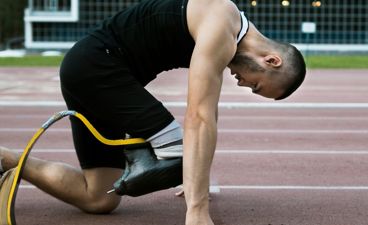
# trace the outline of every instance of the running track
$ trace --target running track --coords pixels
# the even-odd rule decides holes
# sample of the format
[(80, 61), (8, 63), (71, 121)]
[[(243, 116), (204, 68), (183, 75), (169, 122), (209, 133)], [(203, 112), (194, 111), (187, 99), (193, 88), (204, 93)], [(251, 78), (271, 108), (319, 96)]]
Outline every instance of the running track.
[[(284, 101), (276, 102), (251, 95), (249, 90), (234, 86), (235, 82), (229, 74), (225, 75), (220, 107), (218, 142), (211, 177), (211, 213), (216, 225), (364, 225), (368, 223), (368, 70), (310, 70), (304, 85), (295, 95)], [(110, 215), (88, 215), (45, 194), (26, 182), (22, 182), (16, 202), (16, 217), (19, 225), (66, 224), (80, 225), (89, 224), (129, 225), (148, 224), (184, 224), (185, 204), (183, 199), (174, 197), (175, 189), (163, 191), (137, 198), (124, 197), (120, 207)], [(57, 68), (0, 68), (0, 144), (21, 152), (33, 134), (47, 118), (54, 113), (65, 109), (60, 93)], [(49, 129), (39, 141), (33, 150), (32, 155), (52, 160), (64, 161), (78, 166), (73, 148), (68, 120), (64, 119)], [(187, 78), (185, 70), (179, 70), (162, 75), (148, 87), (156, 97), (164, 102), (180, 122), (183, 122)]]

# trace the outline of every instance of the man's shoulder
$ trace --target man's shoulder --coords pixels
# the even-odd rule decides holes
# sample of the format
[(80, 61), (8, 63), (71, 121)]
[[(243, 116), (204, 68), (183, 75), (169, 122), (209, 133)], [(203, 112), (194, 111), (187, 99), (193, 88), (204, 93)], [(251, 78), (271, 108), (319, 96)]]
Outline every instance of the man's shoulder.
[(202, 21), (210, 21), (211, 24), (215, 24), (217, 26), (223, 26), (228, 28), (239, 29), (240, 27), (240, 13), (237, 7), (232, 1), (228, 0), (215, 0), (217, 1), (209, 0), (188, 0), (187, 13), (188, 27), (192, 34), (199, 30), (203, 24), (209, 24)]
[(217, 1), (211, 0), (188, 0), (188, 10), (190, 13), (195, 12), (200, 12), (200, 15), (204, 17), (207, 15), (215, 13), (217, 14), (224, 15), (231, 15), (236, 13), (240, 11), (239, 10), (236, 5), (236, 4), (229, 0), (215, 0)]

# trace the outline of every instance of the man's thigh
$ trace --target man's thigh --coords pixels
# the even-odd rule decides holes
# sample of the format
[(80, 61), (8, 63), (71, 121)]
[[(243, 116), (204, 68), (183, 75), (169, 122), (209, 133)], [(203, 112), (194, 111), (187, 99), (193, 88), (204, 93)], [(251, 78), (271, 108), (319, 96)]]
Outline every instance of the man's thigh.
[[(107, 145), (99, 141), (79, 119), (74, 117), (70, 118), (74, 144), (80, 165), (82, 169), (103, 168), (110, 168), (125, 169), (125, 163), (124, 146), (113, 146)], [(114, 140), (117, 139), (125, 139), (125, 132), (119, 127), (112, 126), (104, 122), (97, 119), (92, 115), (82, 109), (75, 109), (85, 116), (91, 123), (101, 135), (108, 139)]]

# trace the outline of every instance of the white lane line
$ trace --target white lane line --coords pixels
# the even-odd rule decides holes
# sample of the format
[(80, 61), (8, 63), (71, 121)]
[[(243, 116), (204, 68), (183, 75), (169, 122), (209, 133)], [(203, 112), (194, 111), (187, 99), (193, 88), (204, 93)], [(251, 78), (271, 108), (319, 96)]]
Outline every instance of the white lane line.
[[(300, 154), (311, 155), (315, 154), (340, 155), (367, 155), (368, 151), (362, 150), (266, 150), (232, 150), (228, 150), (220, 149), (215, 151), (215, 154)], [(73, 149), (33, 149), (32, 152), (35, 153), (73, 153), (76, 151)], [(19, 152), (23, 152), (23, 149), (13, 149), (14, 151)]]
[(219, 103), (219, 107), (226, 108), (236, 108), (240, 109), (245, 108), (265, 108), (282, 109), (289, 108), (300, 109), (300, 108), (304, 109), (308, 108), (315, 109), (330, 109), (343, 108), (341, 109), (351, 108), (368, 109), (368, 103), (253, 103), (231, 102), (225, 102), (223, 103)]
[(37, 188), (33, 185), (19, 185), (19, 188), (22, 189), (35, 189)]
[[(212, 193), (219, 193), (221, 192), (220, 187), (219, 185), (213, 184), (209, 186), (209, 192)], [(184, 186), (180, 185), (175, 188), (179, 189), (183, 189), (183, 187)]]
[(33, 119), (38, 118), (47, 120), (48, 118), (52, 116), (52, 112), (51, 114), (40, 114), (36, 113), (32, 114), (17, 114), (19, 113), (12, 115), (0, 115), (0, 119)]
[(352, 150), (216, 150), (215, 153), (218, 154), (302, 154), (311, 155), (315, 154), (340, 155), (367, 155), (368, 151)]
[(321, 134), (364, 134), (368, 133), (368, 130), (363, 129), (349, 130), (342, 130), (322, 129), (219, 129), (218, 132), (223, 133), (271, 133), (275, 134), (280, 133), (309, 133), (314, 134), (312, 133)]
[(19, 107), (39, 107), (37, 106), (50, 107), (61, 106), (66, 107), (66, 106), (65, 102), (61, 101), (10, 101), (2, 100), (4, 101), (0, 101), (0, 106), (7, 107), (12, 107), (10, 106)]
[[(271, 108), (275, 109), (294, 108), (298, 109), (301, 108), (310, 108), (314, 109), (318, 108), (325, 109), (331, 109), (340, 108), (344, 109), (349, 108), (353, 108), (368, 109), (368, 103), (291, 103), (283, 102), (285, 103), (277, 102), (279, 103), (269, 102), (246, 102), (248, 103), (242, 102), (220, 102), (219, 105), (220, 108), (236, 109), (249, 108)], [(57, 106), (64, 106), (65, 108), (65, 103), (62, 101), (8, 101), (2, 100), (4, 101), (0, 101), (0, 106), (6, 107), (7, 106), (27, 107), (46, 106), (54, 107)], [(182, 101), (169, 101), (167, 102), (163, 102), (164, 105), (168, 107), (178, 108), (182, 108), (186, 107), (186, 102)]]
[[(219, 129), (218, 132), (221, 133), (270, 133), (274, 134), (285, 133), (311, 134), (368, 134), (368, 130), (363, 129), (349, 130), (342, 130), (322, 129)], [(40, 128), (0, 128), (0, 132), (34, 132), (38, 130)], [(71, 128), (51, 128), (46, 132), (71, 132)]]
[(351, 191), (356, 190), (368, 190), (368, 186), (309, 186), (289, 185), (284, 186), (282, 185), (272, 185), (268, 186), (252, 185), (220, 185), (219, 187), (220, 189), (241, 190), (337, 190), (347, 190)]
[[(35, 132), (40, 128), (0, 128), (0, 132)], [(72, 130), (69, 128), (51, 128), (46, 132), (69, 132)], [(40, 126), (41, 128), (41, 125)]]
[[(267, 186), (261, 185), (219, 185), (217, 186), (210, 186), (210, 192), (213, 193), (218, 193), (222, 190), (220, 189), (229, 190), (304, 190), (329, 191), (366, 191), (368, 190), (368, 186), (311, 186), (289, 185), (265, 185)], [(22, 189), (35, 189), (37, 188), (33, 185), (20, 185), (19, 188)], [(176, 188), (182, 188), (182, 186), (180, 186)]]
[[(325, 121), (327, 120), (332, 121), (336, 120), (343, 121), (341, 120), (354, 121), (360, 121), (368, 123), (368, 115), (351, 117), (349, 116), (312, 116), (314, 115), (308, 116), (298, 116), (294, 115), (290, 116), (247, 116), (227, 115), (220, 115), (219, 117), (219, 121), (226, 120), (230, 120), (234, 121), (241, 120), (251, 121), (256, 120), (270, 120), (285, 121), (283, 120), (290, 121), (312, 121), (321, 120)], [(184, 119), (184, 116), (175, 116), (176, 119)]]
[[(224, 120), (233, 120), (231, 121), (238, 120), (278, 120), (276, 121), (285, 120), (290, 121), (294, 120), (301, 121), (307, 120), (308, 121), (322, 120), (326, 121), (327, 120), (336, 120), (343, 121), (341, 120), (353, 121), (357, 121), (368, 122), (367, 119), (368, 115), (363, 116), (353, 116), (355, 117), (347, 116), (312, 116), (314, 115), (308, 116), (298, 116), (294, 115), (290, 116), (247, 116), (227, 115), (222, 115), (219, 117), (219, 121)], [(47, 114), (40, 114), (36, 113), (32, 114), (28, 114), (5, 115), (0, 115), (0, 119), (33, 119), (37, 118), (46, 120), (53, 115), (51, 114), (53, 113)], [(184, 119), (184, 115), (175, 115), (175, 118), (180, 120)]]
[(220, 193), (221, 189), (220, 191), (220, 186), (216, 185), (211, 185), (209, 188), (209, 192), (212, 193)]
[[(32, 149), (32, 153), (73, 153), (76, 151), (73, 149)], [(25, 150), (23, 149), (11, 149), (14, 151), (18, 152), (22, 152)]]

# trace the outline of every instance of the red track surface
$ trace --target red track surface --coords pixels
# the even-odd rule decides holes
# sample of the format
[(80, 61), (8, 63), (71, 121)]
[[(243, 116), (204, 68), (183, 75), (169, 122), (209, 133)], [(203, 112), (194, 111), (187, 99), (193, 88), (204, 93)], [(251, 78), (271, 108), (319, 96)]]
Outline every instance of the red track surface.
[[(277, 103), (252, 95), (250, 91), (236, 86), (230, 75), (226, 74), (221, 99), (221, 103), (236, 102), (238, 108), (220, 107), (218, 146), (211, 175), (212, 191), (211, 213), (216, 225), (241, 225), (245, 224), (260, 225), (364, 225), (368, 223), (368, 70), (313, 70), (308, 73), (305, 84), (298, 92), (287, 100)], [(174, 197), (175, 189), (168, 190), (137, 198), (124, 197), (120, 207), (110, 215), (88, 215), (45, 194), (24, 181), (18, 193), (16, 205), (16, 216), (18, 224), (36, 225), (49, 224), (107, 224), (111, 225), (166, 224), (184, 224), (185, 204), (183, 199)], [(50, 115), (64, 109), (59, 88), (57, 68), (0, 68), (0, 144), (19, 151), (23, 149), (33, 134)], [(48, 130), (34, 148), (32, 155), (52, 160), (62, 161), (78, 165), (73, 149), (68, 120), (64, 119)], [(185, 70), (179, 70), (162, 75), (148, 87), (163, 102), (185, 102), (187, 76)], [(179, 121), (183, 120), (185, 108), (175, 103), (168, 107)], [(57, 101), (58, 106), (42, 106), (35, 101)], [(308, 106), (304, 105), (279, 107), (287, 103), (320, 103)], [(259, 102), (268, 105), (244, 106), (240, 103)], [(35, 106), (21, 106), (30, 101)], [(331, 106), (325, 103), (340, 103)], [(360, 103), (354, 106), (349, 103)]]

